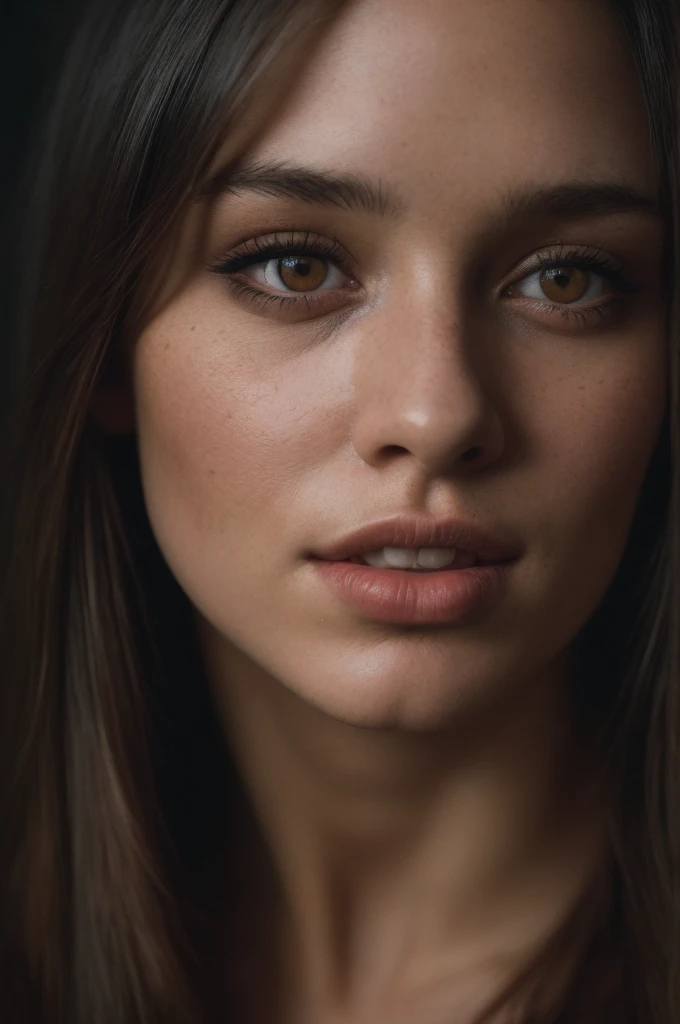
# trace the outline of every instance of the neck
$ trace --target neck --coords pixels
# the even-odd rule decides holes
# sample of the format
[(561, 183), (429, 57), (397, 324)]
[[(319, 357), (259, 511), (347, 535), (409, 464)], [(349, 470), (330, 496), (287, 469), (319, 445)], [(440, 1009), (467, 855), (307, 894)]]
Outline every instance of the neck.
[(298, 1020), (339, 1011), (384, 1015), (387, 1004), (405, 1005), (417, 993), (447, 991), (456, 979), (459, 1007), (474, 1006), (474, 977), (488, 995), (491, 985), (500, 984), (559, 926), (599, 868), (604, 850), (600, 794), (587, 783), (594, 761), (574, 721), (563, 666), (557, 666), (522, 689), (514, 688), (515, 704), (426, 733), (366, 729), (340, 722), (314, 709), (235, 651), (215, 641), (208, 653), (209, 672), (229, 745), (251, 805), (254, 826), (244, 856), (250, 882), (242, 891), (268, 892), (265, 915), (287, 953), (282, 968)]

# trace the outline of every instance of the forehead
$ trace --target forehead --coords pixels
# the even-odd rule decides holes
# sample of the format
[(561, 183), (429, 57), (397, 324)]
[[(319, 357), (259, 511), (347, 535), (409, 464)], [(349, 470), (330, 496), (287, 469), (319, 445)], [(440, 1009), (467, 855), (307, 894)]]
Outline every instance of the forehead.
[(360, 0), (350, 4), (311, 56), (282, 107), (247, 155), (253, 160), (293, 162), (307, 167), (359, 173), (386, 181), (401, 195), (418, 195), (421, 212), (428, 199), (433, 207), (464, 192), (467, 203), (518, 180), (554, 180), (623, 177), (642, 189), (654, 190), (655, 178), (642, 93), (624, 31), (608, 0), (423, 0)]

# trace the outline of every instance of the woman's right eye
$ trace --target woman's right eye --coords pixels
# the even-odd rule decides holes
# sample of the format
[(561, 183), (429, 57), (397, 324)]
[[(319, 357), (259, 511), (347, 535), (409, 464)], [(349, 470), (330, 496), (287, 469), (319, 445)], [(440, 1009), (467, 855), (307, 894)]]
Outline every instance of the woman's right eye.
[(224, 276), (233, 294), (264, 310), (280, 309), (295, 315), (299, 309), (305, 315), (312, 313), (320, 315), (337, 307), (348, 294), (360, 290), (360, 284), (353, 276), (349, 257), (337, 241), (308, 233), (275, 234), (264, 239), (255, 238), (208, 268), (213, 272)]
[(307, 293), (322, 290), (329, 290), (342, 287), (348, 280), (347, 275), (338, 267), (328, 260), (315, 256), (296, 254), (283, 256), (250, 265), (239, 273), (259, 284), (291, 294)]

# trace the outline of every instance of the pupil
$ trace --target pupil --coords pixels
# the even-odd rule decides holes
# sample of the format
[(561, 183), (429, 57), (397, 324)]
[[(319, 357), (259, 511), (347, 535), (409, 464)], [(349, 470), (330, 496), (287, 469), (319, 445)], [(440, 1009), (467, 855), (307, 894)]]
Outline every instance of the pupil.
[(300, 260), (299, 258), (291, 257), (281, 259), (281, 265), (287, 269), (293, 270), (302, 277), (307, 276), (311, 270), (309, 262)]

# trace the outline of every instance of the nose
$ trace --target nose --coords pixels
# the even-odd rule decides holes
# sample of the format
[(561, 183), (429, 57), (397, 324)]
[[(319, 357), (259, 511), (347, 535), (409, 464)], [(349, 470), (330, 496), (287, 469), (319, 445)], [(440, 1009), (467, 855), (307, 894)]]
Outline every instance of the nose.
[(499, 458), (504, 446), (504, 429), (496, 399), (498, 366), (494, 366), (493, 351), (488, 339), (480, 333), (487, 329), (478, 319), (476, 326), (463, 309), (453, 307), (450, 282), (412, 290), (407, 297), (380, 305), (361, 324), (354, 365), (355, 411), (353, 441), (356, 452), (369, 466), (380, 467), (397, 452), (403, 458), (406, 452), (431, 476), (452, 472), (460, 464), (482, 468)]

